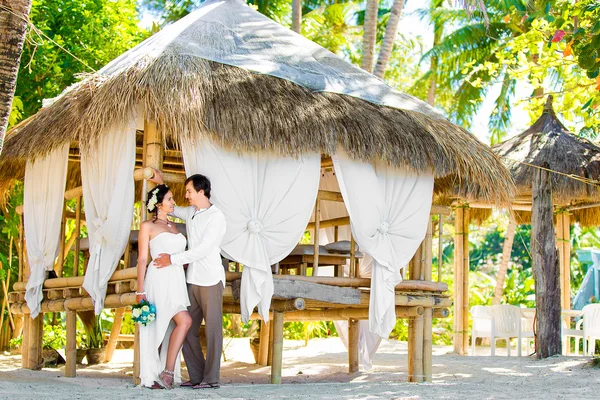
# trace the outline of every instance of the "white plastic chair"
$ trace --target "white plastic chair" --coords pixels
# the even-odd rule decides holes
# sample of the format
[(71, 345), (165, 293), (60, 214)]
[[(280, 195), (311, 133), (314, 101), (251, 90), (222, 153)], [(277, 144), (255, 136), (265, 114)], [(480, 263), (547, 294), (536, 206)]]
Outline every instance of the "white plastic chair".
[[(578, 321), (575, 329), (568, 329), (563, 326), (562, 335), (567, 338), (570, 337), (575, 337), (575, 355), (578, 355), (579, 347), (579, 340), (583, 338), (583, 356), (588, 355), (593, 356), (595, 352), (595, 341), (600, 339), (600, 304), (588, 304), (582, 308), (582, 316), (583, 318)], [(567, 340), (567, 346), (569, 344)]]
[(476, 338), (491, 338), (491, 321), (490, 317), (488, 313), (488, 306), (472, 306), (470, 311), (472, 318), (472, 325), (471, 340), (472, 348), (471, 355), (475, 355)]
[(491, 355), (495, 356), (495, 345), (496, 339), (506, 339), (508, 356), (512, 355), (511, 354), (510, 338), (518, 338), (517, 348), (518, 352), (518, 356), (521, 356), (522, 351), (521, 347), (522, 343), (521, 318), (521, 309), (518, 307), (510, 305), (496, 305), (488, 307), (488, 313), (491, 319)]

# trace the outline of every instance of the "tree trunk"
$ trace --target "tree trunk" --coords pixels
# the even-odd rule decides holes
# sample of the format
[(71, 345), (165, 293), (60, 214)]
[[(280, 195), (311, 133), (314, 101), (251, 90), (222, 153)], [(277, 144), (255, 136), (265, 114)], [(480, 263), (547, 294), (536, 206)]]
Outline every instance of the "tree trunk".
[(362, 49), (362, 53), (361, 68), (371, 73), (373, 70), (374, 53), (376, 41), (376, 37), (378, 17), (378, 4), (379, 0), (367, 0), (364, 21), (364, 29)]
[[(545, 358), (561, 353), (561, 325), (560, 290), (558, 256), (555, 239), (555, 231), (553, 221), (553, 210), (551, 173), (541, 169), (536, 169), (533, 182), (532, 195), (532, 233), (531, 248), (534, 273), (536, 305), (536, 354), (538, 358)], [(541, 167), (548, 168), (547, 164)]]
[(1, 154), (4, 140), (12, 105), (22, 50), (26, 31), (29, 12), (31, 4), (31, 0), (0, 0), (0, 114), (0, 154)]
[(292, 0), (292, 30), (295, 32), (300, 33), (301, 29), (302, 9), (302, 5), (301, 0)]
[(383, 79), (395, 40), (398, 28), (399, 20), (401, 15), (405, 0), (394, 0), (387, 25), (381, 48), (375, 69), (374, 75), (382, 79)]
[(500, 304), (503, 296), (504, 283), (512, 250), (516, 226), (516, 222), (512, 213), (511, 214), (509, 220), (503, 245), (503, 250), (502, 257), (498, 273), (497, 272), (496, 286), (494, 296), (492, 303), (494, 305)]
[[(429, 105), (434, 106), (435, 104), (435, 96), (437, 81), (438, 59), (439, 58), (435, 56), (431, 58), (431, 62), (430, 73), (431, 73), (430, 84), (428, 91), (427, 102)], [(443, 31), (443, 24), (437, 19), (433, 19), (434, 30), (434, 34), (432, 46), (433, 47), (437, 46), (440, 42), (442, 37)], [(442, 2), (439, 2), (435, 5), (434, 9), (441, 7)]]

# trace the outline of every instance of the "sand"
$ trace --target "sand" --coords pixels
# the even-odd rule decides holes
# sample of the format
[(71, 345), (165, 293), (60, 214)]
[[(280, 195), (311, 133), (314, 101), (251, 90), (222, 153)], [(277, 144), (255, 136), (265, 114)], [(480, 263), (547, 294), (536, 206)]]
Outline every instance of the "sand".
[(506, 357), (506, 349), (499, 349), (499, 356), (489, 357), (489, 348), (479, 348), (476, 356), (461, 357), (451, 354), (451, 347), (435, 346), (433, 361), (433, 382), (425, 384), (407, 383), (407, 342), (384, 341), (375, 359), (371, 370), (347, 374), (347, 352), (338, 338), (312, 339), (306, 348), (301, 341), (284, 341), (283, 385), (269, 385), (269, 368), (254, 365), (247, 339), (225, 339), (226, 357), (222, 367), (222, 387), (218, 389), (191, 390), (178, 388), (170, 391), (146, 389), (134, 386), (131, 382), (133, 352), (129, 350), (117, 350), (111, 363), (94, 366), (78, 365), (77, 378), (63, 378), (63, 367), (33, 371), (20, 369), (20, 355), (0, 354), (0, 399), (186, 399), (209, 398), (249, 399), (302, 399), (306, 398), (339, 399), (533, 399), (600, 399), (600, 369), (590, 367), (590, 357), (554, 357), (540, 361), (527, 357)]

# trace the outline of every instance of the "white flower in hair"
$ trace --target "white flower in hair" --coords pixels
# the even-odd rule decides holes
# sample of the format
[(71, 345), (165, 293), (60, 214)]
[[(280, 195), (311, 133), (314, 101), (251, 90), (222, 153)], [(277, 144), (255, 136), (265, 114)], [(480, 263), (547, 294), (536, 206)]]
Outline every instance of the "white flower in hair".
[(147, 205), (147, 209), (149, 212), (153, 212), (157, 203), (157, 196), (158, 190), (154, 190), (151, 197), (148, 201)]

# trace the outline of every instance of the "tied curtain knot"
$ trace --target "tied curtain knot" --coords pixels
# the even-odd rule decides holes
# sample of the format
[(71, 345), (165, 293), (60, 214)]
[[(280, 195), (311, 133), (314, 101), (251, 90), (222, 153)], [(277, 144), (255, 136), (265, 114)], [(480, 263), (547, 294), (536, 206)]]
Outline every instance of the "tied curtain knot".
[(263, 227), (262, 223), (256, 219), (251, 219), (253, 220), (250, 220), (247, 226), (248, 227), (248, 231), (252, 233), (258, 233), (262, 231)]
[(384, 223), (383, 221), (378, 229), (381, 234), (387, 234), (389, 230), (389, 225), (388, 223), (384, 221)]

